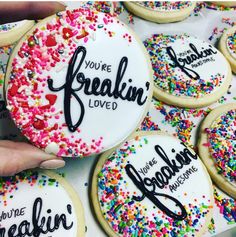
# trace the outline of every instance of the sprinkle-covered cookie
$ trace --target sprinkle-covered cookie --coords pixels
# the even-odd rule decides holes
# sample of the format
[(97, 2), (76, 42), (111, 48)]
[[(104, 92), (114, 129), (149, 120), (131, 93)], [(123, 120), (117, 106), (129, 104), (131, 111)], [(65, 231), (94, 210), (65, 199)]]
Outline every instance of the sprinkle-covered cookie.
[(73, 237), (81, 237), (85, 235), (85, 226), (82, 205), (76, 193), (62, 177), (51, 172), (45, 171), (27, 171), (12, 177), (0, 177), (0, 237), (27, 236), (47, 236), (60, 237), (64, 236)]
[(221, 38), (219, 42), (219, 48), (220, 50), (230, 63), (232, 71), (235, 73), (236, 73), (236, 26), (232, 26), (234, 27), (230, 28), (226, 31), (224, 33)]
[(120, 20), (108, 14), (82, 8), (77, 10), (63, 12), (42, 21), (31, 30), (19, 43), (15, 49), (10, 60), (7, 75), (8, 82), (6, 82), (8, 107), (16, 124), (22, 132), (33, 144), (49, 153), (53, 153), (58, 156), (73, 157), (82, 157), (96, 154), (115, 146), (122, 141), (135, 130), (145, 114), (149, 104), (152, 93), (152, 75), (151, 66), (143, 46), (131, 30), (126, 27)]
[(209, 176), (197, 155), (189, 148), (175, 138), (162, 133), (152, 132), (135, 134), (126, 142), (118, 147), (103, 154), (100, 158), (94, 172), (92, 187), (92, 198), (96, 214), (98, 219), (109, 236), (122, 236), (126, 237), (131, 236), (175, 236), (179, 237), (196, 236), (201, 236), (210, 221), (212, 215), (213, 195), (213, 190)]
[(22, 21), (0, 25), (0, 47), (14, 44), (17, 41), (31, 28), (32, 28), (35, 22), (33, 21), (26, 20)]
[(229, 64), (222, 54), (213, 46), (207, 42), (201, 40), (191, 36), (183, 35), (170, 35), (156, 34), (145, 40), (144, 44), (149, 54), (154, 72), (154, 96), (158, 99), (168, 104), (189, 108), (202, 107), (213, 103), (225, 94), (230, 84), (232, 75)]
[(155, 22), (160, 23), (166, 23), (175, 22), (183, 20), (189, 16), (193, 10), (196, 4), (195, 2), (187, 1), (138, 1), (134, 2), (130, 1), (127, 1), (123, 3), (129, 11), (138, 16), (144, 19)]
[(215, 109), (207, 116), (202, 125), (200, 134), (199, 147), (199, 153), (209, 171), (210, 174), (215, 182), (220, 188), (233, 197), (236, 198), (236, 104), (226, 104)]

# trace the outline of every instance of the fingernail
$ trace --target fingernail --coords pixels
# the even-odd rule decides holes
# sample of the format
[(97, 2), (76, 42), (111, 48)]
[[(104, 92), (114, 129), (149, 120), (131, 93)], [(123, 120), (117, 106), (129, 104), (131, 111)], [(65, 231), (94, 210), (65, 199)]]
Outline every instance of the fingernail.
[(61, 168), (65, 166), (65, 162), (64, 160), (55, 159), (51, 160), (44, 161), (40, 164), (39, 168), (46, 169), (56, 169)]

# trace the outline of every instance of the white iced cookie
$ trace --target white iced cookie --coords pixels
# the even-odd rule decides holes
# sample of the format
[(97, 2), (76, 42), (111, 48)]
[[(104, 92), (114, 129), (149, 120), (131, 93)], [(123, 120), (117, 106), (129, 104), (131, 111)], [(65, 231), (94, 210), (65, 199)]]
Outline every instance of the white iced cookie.
[(206, 118), (203, 122), (201, 127), (200, 134), (199, 145), (198, 147), (200, 156), (208, 169), (209, 173), (217, 186), (236, 199), (236, 104), (232, 103), (221, 106), (213, 110)]
[(34, 21), (24, 20), (22, 21), (0, 25), (0, 47), (14, 44), (17, 41), (31, 28), (32, 28), (35, 22)]
[(184, 145), (177, 139), (173, 137), (162, 133), (152, 132), (143, 132), (132, 135), (124, 144), (119, 145), (116, 149), (105, 152), (100, 158), (94, 172), (92, 187), (92, 199), (95, 211), (99, 221), (108, 235), (109, 236), (143, 236), (176, 236), (176, 232), (180, 236), (190, 237), (191, 236), (201, 236), (206, 229), (212, 215), (213, 195), (213, 191), (210, 178), (204, 166), (194, 151)]
[(220, 97), (226, 93), (231, 82), (232, 74), (229, 64), (225, 58), (215, 47), (208, 43), (192, 36), (182, 35), (170, 35), (156, 34), (145, 40), (144, 44), (149, 54), (154, 72), (154, 96), (158, 99), (168, 104), (177, 106), (190, 108), (203, 107), (217, 101)]
[(196, 4), (196, 2), (186, 1), (177, 1), (179, 2), (173, 1), (138, 1), (140, 2), (125, 1), (124, 4), (129, 11), (135, 15), (147, 20), (159, 23), (167, 23), (181, 21), (188, 17), (190, 15), (194, 8)]
[(85, 236), (85, 227), (83, 209), (82, 205), (77, 195), (70, 185), (60, 176), (48, 171), (26, 171), (14, 176), (5, 178), (0, 176), (0, 237), (27, 236), (47, 236), (60, 237), (64, 236), (69, 237), (81, 237)]
[(10, 59), (6, 77), (7, 103), (13, 119), (22, 132), (33, 144), (47, 152), (66, 157), (82, 157), (96, 154), (115, 146), (121, 142), (135, 130), (145, 115), (149, 105), (152, 94), (152, 71), (150, 61), (143, 45), (133, 32), (118, 19), (110, 15), (86, 8), (82, 8), (71, 11), (65, 11), (42, 21), (23, 37), (14, 50)]
[(236, 73), (236, 26), (235, 26), (231, 28), (230, 28), (224, 32), (219, 42), (219, 49), (229, 62), (231, 66), (231, 68), (234, 73)]

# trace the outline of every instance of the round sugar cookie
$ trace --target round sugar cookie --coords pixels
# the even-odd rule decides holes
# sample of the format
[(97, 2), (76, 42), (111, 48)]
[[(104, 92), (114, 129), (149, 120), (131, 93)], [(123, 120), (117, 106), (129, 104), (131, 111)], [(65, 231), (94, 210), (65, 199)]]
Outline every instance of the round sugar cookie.
[(154, 236), (202, 236), (207, 227), (212, 215), (213, 195), (213, 190), (210, 178), (204, 166), (196, 154), (177, 139), (171, 136), (162, 133), (152, 132), (141, 132), (135, 134), (128, 139), (128, 141), (114, 149), (106, 152), (101, 156), (96, 166), (93, 177), (92, 186), (92, 199), (96, 215), (102, 226), (108, 235), (113, 237), (116, 236)]
[(0, 47), (0, 101), (3, 100), (4, 100), (4, 89), (3, 91), (4, 86), (5, 72), (6, 74), (7, 63), (11, 54), (12, 51), (14, 47), (14, 45), (7, 45), (9, 46), (4, 46)]
[(132, 13), (144, 19), (155, 22), (160, 23), (167, 23), (181, 21), (188, 17), (191, 13), (196, 5), (196, 2), (186, 1), (180, 1), (176, 2), (168, 1), (138, 1), (134, 2), (130, 1), (125, 1), (127, 2), (124, 2), (125, 7)]
[(218, 186), (224, 191), (236, 199), (236, 103), (230, 103), (216, 108), (209, 114), (203, 122), (201, 127), (198, 147), (200, 156), (208, 169), (209, 173), (216, 184)]
[(221, 38), (219, 42), (219, 49), (226, 58), (230, 64), (233, 72), (236, 73), (236, 26), (230, 28), (226, 31), (224, 33)]
[(152, 96), (152, 81), (153, 76), (150, 61), (143, 45), (133, 32), (118, 19), (110, 15), (88, 9), (81, 8), (70, 11), (65, 11), (42, 21), (33, 28), (19, 43), (14, 50), (10, 59), (6, 77), (7, 98), (8, 108), (14, 121), (23, 134), (36, 146), (50, 153), (65, 157), (83, 157), (99, 153), (113, 147), (122, 141), (134, 131), (142, 120), (146, 113)]
[(82, 205), (76, 193), (68, 183), (60, 176), (54, 173), (46, 171), (33, 170), (35, 171), (26, 171), (11, 177), (0, 177), (0, 230), (1, 237), (14, 236), (47, 236), (60, 237), (64, 236), (71, 237), (80, 237), (85, 236), (85, 227), (83, 209)]
[(227, 7), (236, 7), (236, 1), (211, 1), (213, 4)]
[(221, 53), (209, 43), (192, 36), (182, 35), (170, 35), (156, 34), (145, 40), (144, 44), (149, 54), (154, 72), (154, 96), (158, 99), (168, 104), (183, 107), (192, 108), (203, 107), (217, 101), (220, 97), (226, 93), (231, 81), (232, 75), (230, 67), (227, 61)]
[(22, 20), (24, 21), (19, 21), (17, 22), (0, 25), (0, 47), (14, 44), (16, 42), (31, 28), (32, 28), (35, 22), (30, 20)]

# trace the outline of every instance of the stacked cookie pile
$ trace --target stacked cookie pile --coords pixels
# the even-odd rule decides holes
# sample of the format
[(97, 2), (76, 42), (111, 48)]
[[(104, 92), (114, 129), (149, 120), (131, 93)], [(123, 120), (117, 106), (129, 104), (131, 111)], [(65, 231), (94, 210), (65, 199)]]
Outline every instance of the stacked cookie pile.
[[(183, 34), (152, 34), (142, 43), (133, 31), (114, 15), (83, 7), (78, 9), (64, 11), (45, 19), (36, 24), (18, 41), (11, 54), (5, 76), (5, 99), (12, 118), (19, 130), (32, 144), (46, 152), (65, 158), (80, 158), (101, 154), (94, 171), (91, 192), (95, 213), (108, 236), (202, 236), (210, 222), (213, 212), (213, 190), (211, 178), (223, 190), (236, 199), (235, 181), (236, 173), (235, 155), (236, 151), (236, 104), (230, 104), (216, 109), (209, 114), (203, 123), (199, 133), (199, 148), (197, 152), (178, 139), (162, 131), (136, 132), (149, 108), (152, 96), (166, 104), (187, 108), (199, 108), (212, 104), (225, 94), (230, 86), (235, 64), (235, 41), (236, 29), (232, 28), (223, 35), (219, 45), (219, 50), (209, 43), (194, 36)], [(39, 171), (30, 171), (3, 180), (3, 199), (8, 200), (13, 192), (13, 201), (0, 203), (3, 207), (3, 221), (0, 226), (0, 235), (5, 237), (9, 233), (14, 232), (21, 236), (38, 236), (49, 233), (53, 236), (84, 236), (83, 208), (71, 187), (61, 177)], [(191, 14), (196, 3), (192, 2), (126, 2), (125, 7), (134, 14), (147, 20), (159, 23), (167, 23), (183, 20)], [(9, 213), (11, 207), (18, 208), (18, 219), (10, 219)], [(30, 202), (25, 199), (29, 184), (34, 188), (29, 192)], [(55, 195), (61, 198), (54, 203)], [(41, 186), (47, 187), (40, 193)], [(57, 202), (61, 209), (54, 206)]]

